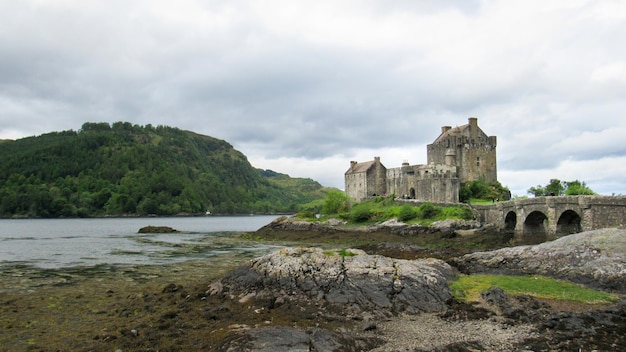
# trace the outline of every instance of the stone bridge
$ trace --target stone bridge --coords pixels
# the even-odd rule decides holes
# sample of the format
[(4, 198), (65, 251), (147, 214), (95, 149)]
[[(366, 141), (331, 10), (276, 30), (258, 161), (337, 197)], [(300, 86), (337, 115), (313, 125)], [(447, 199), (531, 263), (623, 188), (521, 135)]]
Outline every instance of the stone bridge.
[(479, 213), (480, 220), (484, 224), (492, 224), (504, 232), (512, 235), (514, 242), (523, 243), (537, 243), (555, 239), (568, 234), (603, 228), (626, 228), (626, 196), (548, 196), (513, 200), (489, 205), (475, 205), (471, 206)]

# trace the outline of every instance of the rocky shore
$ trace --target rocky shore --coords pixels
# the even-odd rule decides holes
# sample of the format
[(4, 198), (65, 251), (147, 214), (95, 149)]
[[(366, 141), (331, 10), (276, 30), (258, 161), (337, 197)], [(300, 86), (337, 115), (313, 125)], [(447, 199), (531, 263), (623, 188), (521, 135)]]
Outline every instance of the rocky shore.
[(273, 307), (289, 302), (296, 306), (316, 306), (314, 336), (320, 335), (319, 326), (328, 321), (343, 321), (342, 329), (330, 325), (326, 333), (334, 336), (335, 348), (319, 348), (313, 336), (296, 341), (281, 337), (291, 335), (293, 327), (272, 328), (272, 334), (266, 338), (254, 328), (235, 332), (222, 350), (336, 350), (357, 351), (366, 348), (377, 351), (504, 351), (537, 351), (586, 350), (609, 351), (626, 349), (626, 303), (623, 299), (613, 305), (605, 306), (535, 299), (529, 296), (510, 296), (495, 286), (482, 293), (480, 302), (469, 304), (456, 301), (450, 295), (448, 284), (455, 274), (502, 273), (517, 275), (539, 274), (579, 283), (602, 290), (624, 294), (624, 276), (626, 268), (626, 230), (604, 229), (567, 236), (552, 242), (529, 246), (510, 247), (487, 251), (472, 249), (459, 250), (455, 244), (482, 243), (485, 247), (503, 245), (498, 241), (494, 241), (488, 230), (467, 222), (444, 222), (428, 228), (393, 222), (358, 229), (342, 228), (342, 223), (307, 223), (282, 218), (258, 231), (258, 235), (281, 238), (288, 233), (301, 240), (322, 242), (335, 239), (337, 234), (360, 234), (376, 240), (402, 238), (402, 242), (380, 242), (363, 246), (375, 251), (387, 252), (398, 257), (424, 257), (425, 248), (419, 245), (424, 238), (431, 243), (448, 243), (452, 248), (428, 251), (432, 256), (447, 259), (399, 259), (353, 250), (344, 256), (309, 248), (289, 248), (255, 260), (231, 273), (211, 286), (210, 293), (236, 300), (258, 299)]
[[(609, 351), (626, 350), (626, 305), (623, 286), (626, 254), (626, 230), (600, 230), (567, 236), (552, 242), (529, 246), (507, 247), (508, 242), (476, 224), (463, 222), (443, 222), (429, 228), (413, 227), (396, 222), (353, 230), (340, 223), (311, 225), (283, 218), (248, 236), (286, 247), (256, 258), (228, 258), (222, 262), (194, 261), (159, 267), (97, 268), (84, 271), (46, 272), (15, 268), (5, 270), (0, 277), (0, 351), (399, 351)], [(466, 303), (453, 299), (449, 284), (459, 273), (539, 274), (561, 278), (620, 294), (622, 299), (610, 305), (600, 305), (542, 300), (527, 296), (511, 296), (495, 286), (485, 291), (478, 302)]]
[(520, 246), (485, 252), (479, 252), (466, 255), (453, 260), (455, 266), (465, 272), (472, 273), (480, 272), (487, 273), (525, 275), (543, 275), (574, 282), (598, 289), (622, 293), (626, 293), (626, 231), (617, 229), (600, 229), (566, 236), (553, 241), (531, 246)]

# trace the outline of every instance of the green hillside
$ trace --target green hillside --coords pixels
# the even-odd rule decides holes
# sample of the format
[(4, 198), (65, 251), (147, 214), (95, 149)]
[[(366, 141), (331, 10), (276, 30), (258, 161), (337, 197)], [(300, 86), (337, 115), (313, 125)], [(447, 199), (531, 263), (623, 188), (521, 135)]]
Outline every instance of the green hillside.
[(39, 217), (130, 215), (161, 215), (202, 214), (209, 210), (214, 214), (276, 213), (297, 211), (298, 205), (325, 197), (326, 189), (313, 180), (294, 178), (268, 170), (261, 170), (253, 168), (244, 155), (222, 140), (166, 126), (137, 126), (124, 121), (111, 124), (105, 123), (85, 123), (79, 131), (62, 131), (0, 143), (0, 217), (24, 216)]

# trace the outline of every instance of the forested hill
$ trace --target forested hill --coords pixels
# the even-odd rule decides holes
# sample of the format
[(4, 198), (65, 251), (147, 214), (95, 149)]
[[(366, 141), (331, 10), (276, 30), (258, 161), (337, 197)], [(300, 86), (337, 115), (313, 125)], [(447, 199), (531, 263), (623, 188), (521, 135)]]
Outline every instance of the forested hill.
[(0, 143), (0, 217), (22, 216), (39, 217), (129, 215), (149, 215), (204, 214), (207, 210), (215, 214), (237, 214), (291, 212), (296, 211), (299, 205), (325, 197), (325, 189), (314, 180), (294, 178), (268, 170), (261, 170), (253, 168), (244, 155), (222, 140), (166, 126), (138, 126), (123, 121), (111, 124), (105, 123), (85, 123), (79, 131), (62, 131)]

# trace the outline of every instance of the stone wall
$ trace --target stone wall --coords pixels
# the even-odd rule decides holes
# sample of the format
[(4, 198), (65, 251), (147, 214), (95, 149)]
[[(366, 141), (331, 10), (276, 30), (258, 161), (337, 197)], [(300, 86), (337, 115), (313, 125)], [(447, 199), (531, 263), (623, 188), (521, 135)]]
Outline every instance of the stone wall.
[(398, 168), (387, 169), (387, 193), (396, 195), (400, 197), (406, 196), (410, 198), (425, 201), (434, 202), (455, 203), (459, 201), (459, 181), (456, 175), (456, 167), (444, 165), (406, 165)]
[(616, 197), (591, 196), (582, 198), (580, 204), (587, 216), (582, 220), (588, 222), (590, 226), (584, 226), (584, 230), (591, 229), (604, 228), (611, 227), (625, 229), (626, 227), (626, 197), (622, 196)]
[(387, 169), (381, 164), (379, 157), (375, 157), (375, 162), (372, 169), (368, 173), (367, 177), (368, 189), (368, 196), (380, 195), (384, 195), (388, 193), (386, 186), (386, 173)]
[(350, 197), (356, 201), (360, 201), (367, 197), (367, 180), (366, 173), (350, 173), (345, 175), (345, 191)]

